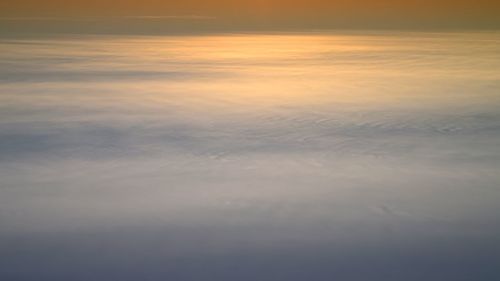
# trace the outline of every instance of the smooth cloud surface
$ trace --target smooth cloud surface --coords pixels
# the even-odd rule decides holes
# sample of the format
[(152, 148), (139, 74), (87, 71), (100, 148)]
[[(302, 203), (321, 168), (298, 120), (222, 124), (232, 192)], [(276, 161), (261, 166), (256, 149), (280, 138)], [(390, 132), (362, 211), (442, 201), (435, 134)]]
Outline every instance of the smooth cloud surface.
[(120, 36), (72, 37), (45, 39), (3, 39), (0, 46), (0, 279), (13, 280), (434, 280), (498, 279), (500, 243), (499, 205), (500, 131), (499, 97), (500, 39), (498, 33), (376, 33), (364, 34), (298, 34), (158, 37)]

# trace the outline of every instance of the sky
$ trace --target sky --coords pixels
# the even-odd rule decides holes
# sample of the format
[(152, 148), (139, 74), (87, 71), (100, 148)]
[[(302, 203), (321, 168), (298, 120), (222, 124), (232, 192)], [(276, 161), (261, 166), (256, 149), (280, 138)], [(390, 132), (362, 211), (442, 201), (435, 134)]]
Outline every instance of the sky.
[[(43, 28), (57, 30), (68, 28), (92, 29), (101, 30), (105, 27), (111, 30), (128, 29), (136, 29), (152, 31), (163, 30), (186, 30), (191, 31), (211, 29), (223, 30), (242, 29), (265, 29), (356, 28), (388, 28), (393, 29), (416, 28), (426, 29), (431, 28), (449, 28), (494, 29), (500, 27), (500, 2), (488, 0), (433, 0), (359, 0), (355, 1), (337, 0), (256, 0), (187, 0), (183, 1), (137, 0), (69, 0), (65, 1), (59, 0), (1, 0), (0, 5), (0, 16), (2, 20), (0, 27), (3, 31), (11, 29), (16, 30)], [(60, 21), (72, 19), (63, 25)], [(108, 21), (114, 21), (115, 27)]]
[(439, 281), (500, 280), (500, 109), (500, 0), (0, 0), (0, 280), (15, 281), (166, 281), (282, 281), (360, 281)]
[(191, 281), (206, 280), (229, 281), (360, 281), (439, 281), (500, 280), (500, 149), (500, 0), (163, 0), (0, 0), (0, 281), (138, 281)]

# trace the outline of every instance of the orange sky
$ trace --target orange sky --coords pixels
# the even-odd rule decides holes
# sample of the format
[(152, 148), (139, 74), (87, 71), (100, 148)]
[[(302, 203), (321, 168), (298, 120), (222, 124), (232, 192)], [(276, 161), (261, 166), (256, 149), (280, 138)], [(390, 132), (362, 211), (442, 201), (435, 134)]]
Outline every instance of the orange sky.
[(263, 24), (273, 24), (280, 23), (295, 24), (299, 26), (303, 23), (314, 23), (325, 26), (339, 24), (359, 25), (385, 22), (393, 24), (403, 23), (428, 24), (450, 23), (467, 26), (485, 25), (500, 26), (500, 1), (490, 0), (353, 0), (200, 0), (70, 0), (0, 0), (0, 16), (4, 17), (79, 16), (139, 16), (144, 15), (171, 16), (195, 15), (216, 17), (220, 22), (232, 23)]

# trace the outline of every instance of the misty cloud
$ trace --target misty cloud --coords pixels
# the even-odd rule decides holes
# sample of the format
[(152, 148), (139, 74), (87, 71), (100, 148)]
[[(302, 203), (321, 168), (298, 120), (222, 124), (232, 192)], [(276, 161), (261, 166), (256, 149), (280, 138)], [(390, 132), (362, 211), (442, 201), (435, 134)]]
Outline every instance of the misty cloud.
[(202, 36), (78, 36), (3, 40), (0, 45), (0, 280), (201, 280), (361, 280), (436, 280), (496, 279), (500, 245), (499, 205), (500, 129), (499, 37), (497, 33), (371, 33), (363, 34), (332, 33), (255, 35), (251, 34)]

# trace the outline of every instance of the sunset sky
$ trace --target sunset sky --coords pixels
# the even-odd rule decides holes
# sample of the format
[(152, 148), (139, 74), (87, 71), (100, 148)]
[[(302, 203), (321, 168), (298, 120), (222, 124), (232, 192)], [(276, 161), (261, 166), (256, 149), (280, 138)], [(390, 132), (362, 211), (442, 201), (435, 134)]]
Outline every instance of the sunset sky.
[(500, 0), (0, 0), (0, 281), (483, 281), (500, 280)]
[(135, 16), (154, 16), (163, 18), (147, 18), (141, 19), (151, 21), (174, 22), (177, 27), (181, 26), (185, 29), (195, 29), (211, 27), (221, 29), (248, 28), (278, 29), (285, 28), (489, 28), (500, 28), (500, 2), (488, 0), (433, 0), (359, 0), (355, 1), (333, 0), (210, 0), (161, 1), (157, 0), (48, 0), (44, 1), (34, 0), (20, 0), (14, 1), (2, 0), (0, 4), (0, 14), (4, 25), (26, 26), (29, 21), (51, 21), (70, 18), (74, 21), (89, 17), (99, 17), (99, 21)]

